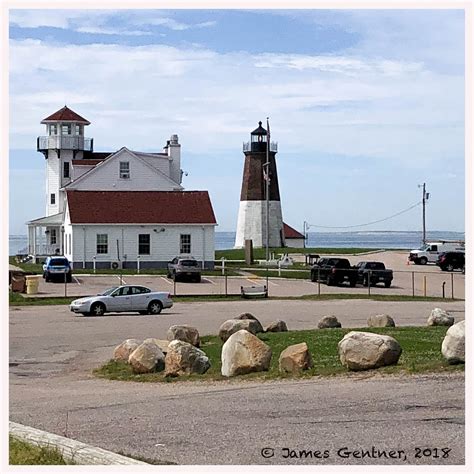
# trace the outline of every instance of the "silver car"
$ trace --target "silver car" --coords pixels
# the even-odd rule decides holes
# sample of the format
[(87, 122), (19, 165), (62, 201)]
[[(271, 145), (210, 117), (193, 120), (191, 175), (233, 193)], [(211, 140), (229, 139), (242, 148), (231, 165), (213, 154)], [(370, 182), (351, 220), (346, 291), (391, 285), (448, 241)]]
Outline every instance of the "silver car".
[(124, 285), (122, 286), (110, 288), (97, 296), (81, 298), (73, 301), (70, 305), (70, 310), (75, 313), (79, 313), (88, 316), (100, 316), (107, 312), (137, 312), (141, 314), (149, 314), (156, 315), (161, 313), (162, 309), (171, 308), (173, 303), (168, 292), (155, 292), (143, 286), (135, 285)]

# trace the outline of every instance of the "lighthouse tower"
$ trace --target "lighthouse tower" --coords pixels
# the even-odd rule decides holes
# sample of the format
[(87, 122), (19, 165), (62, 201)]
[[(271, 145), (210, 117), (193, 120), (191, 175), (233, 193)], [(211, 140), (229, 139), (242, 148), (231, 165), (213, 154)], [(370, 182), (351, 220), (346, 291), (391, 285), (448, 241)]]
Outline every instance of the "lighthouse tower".
[(41, 123), (46, 125), (46, 136), (37, 137), (37, 150), (43, 153), (46, 160), (46, 217), (64, 212), (64, 193), (61, 189), (71, 181), (72, 160), (84, 158), (84, 152), (92, 152), (93, 139), (84, 137), (84, 127), (91, 123), (66, 106), (41, 121)]
[(270, 247), (282, 247), (285, 243), (284, 239), (282, 215), (278, 182), (276, 162), (277, 144), (273, 142), (269, 143), (267, 130), (263, 127), (260, 121), (258, 128), (251, 132), (251, 141), (243, 144), (243, 151), (245, 155), (245, 160), (235, 243), (235, 248), (243, 248), (246, 240), (251, 239), (254, 247), (265, 247), (267, 240), (267, 198), (266, 194), (267, 184), (266, 180), (269, 180), (268, 187), (269, 191), (268, 196), (269, 205), (268, 222), (269, 237), (268, 242)]

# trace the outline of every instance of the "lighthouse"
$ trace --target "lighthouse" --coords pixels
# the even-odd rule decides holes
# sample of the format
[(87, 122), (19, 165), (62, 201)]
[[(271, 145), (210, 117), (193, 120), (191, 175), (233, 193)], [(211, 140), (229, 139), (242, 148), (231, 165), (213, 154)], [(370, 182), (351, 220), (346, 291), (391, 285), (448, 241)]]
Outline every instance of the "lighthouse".
[[(246, 240), (253, 240), (253, 247), (265, 247), (267, 243), (267, 227), (268, 229), (268, 247), (281, 247), (285, 245), (282, 215), (276, 163), (277, 143), (269, 141), (269, 134), (260, 121), (258, 128), (251, 132), (250, 141), (243, 144), (245, 159), (239, 209), (235, 244), (235, 248), (243, 248)], [(267, 206), (268, 208), (268, 221), (267, 218)]]

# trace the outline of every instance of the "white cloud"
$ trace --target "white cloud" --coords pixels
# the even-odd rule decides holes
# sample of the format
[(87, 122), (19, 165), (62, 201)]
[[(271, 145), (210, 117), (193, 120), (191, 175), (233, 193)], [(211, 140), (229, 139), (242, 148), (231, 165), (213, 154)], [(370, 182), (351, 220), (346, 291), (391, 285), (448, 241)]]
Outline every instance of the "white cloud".
[(191, 29), (196, 28), (206, 28), (211, 27), (216, 25), (216, 21), (209, 21), (192, 24), (185, 23), (177, 21), (171, 18), (164, 17), (152, 18), (154, 17), (149, 17), (140, 19), (139, 23), (134, 24), (161, 26), (177, 31), (182, 31)]
[(90, 27), (84, 26), (86, 27), (79, 27), (74, 30), (80, 33), (98, 34), (107, 35), (113, 35), (136, 36), (142, 36), (151, 35), (152, 33), (147, 31), (137, 30), (129, 30), (117, 28), (95, 27)]

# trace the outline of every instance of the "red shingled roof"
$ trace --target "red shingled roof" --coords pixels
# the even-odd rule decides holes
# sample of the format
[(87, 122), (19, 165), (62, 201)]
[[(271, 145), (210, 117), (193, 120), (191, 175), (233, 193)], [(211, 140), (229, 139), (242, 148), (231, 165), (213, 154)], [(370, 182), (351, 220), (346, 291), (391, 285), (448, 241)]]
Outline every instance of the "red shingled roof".
[(85, 124), (89, 126), (90, 122), (79, 115), (75, 112), (70, 109), (66, 106), (64, 107), (43, 120), (41, 123), (44, 124), (52, 122), (61, 121), (71, 121)]
[(294, 229), (287, 224), (283, 222), (284, 231), (284, 235), (285, 239), (304, 239), (304, 235)]
[(207, 191), (88, 191), (68, 190), (67, 195), (71, 224), (217, 224), (211, 202)]

